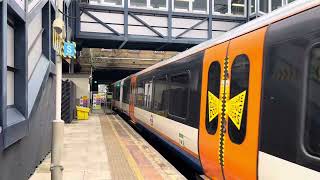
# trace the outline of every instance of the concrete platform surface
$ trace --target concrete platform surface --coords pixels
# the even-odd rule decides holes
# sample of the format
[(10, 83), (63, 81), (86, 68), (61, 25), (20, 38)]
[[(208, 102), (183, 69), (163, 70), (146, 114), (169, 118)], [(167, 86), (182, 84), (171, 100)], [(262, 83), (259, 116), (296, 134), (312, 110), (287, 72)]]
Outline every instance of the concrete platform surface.
[[(98, 115), (91, 115), (87, 121), (75, 121), (71, 124), (65, 124), (65, 133), (63, 157), (62, 163), (64, 167), (63, 180), (107, 180), (112, 179), (123, 180), (148, 179), (152, 180), (169, 179), (179, 180), (185, 178), (164, 158), (136, 132), (125, 122), (117, 115)], [(50, 180), (50, 155), (49, 155), (36, 170), (34, 174), (29, 180)]]

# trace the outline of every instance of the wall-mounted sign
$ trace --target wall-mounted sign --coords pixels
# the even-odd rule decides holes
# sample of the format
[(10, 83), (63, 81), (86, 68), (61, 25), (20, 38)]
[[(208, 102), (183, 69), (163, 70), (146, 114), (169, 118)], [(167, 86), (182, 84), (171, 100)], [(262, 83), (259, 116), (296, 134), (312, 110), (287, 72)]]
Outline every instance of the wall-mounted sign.
[(73, 58), (75, 59), (76, 57), (76, 44), (75, 42), (71, 42), (67, 41), (69, 42), (64, 42), (64, 53), (63, 55), (64, 57)]

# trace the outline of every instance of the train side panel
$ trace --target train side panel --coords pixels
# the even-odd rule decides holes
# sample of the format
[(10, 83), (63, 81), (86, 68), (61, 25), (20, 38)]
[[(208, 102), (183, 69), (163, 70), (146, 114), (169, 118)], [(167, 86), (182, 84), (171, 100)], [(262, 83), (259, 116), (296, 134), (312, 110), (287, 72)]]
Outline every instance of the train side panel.
[(189, 126), (172, 120), (156, 114), (137, 107), (135, 107), (135, 116), (138, 120), (139, 118), (139, 123), (142, 123), (142, 125), (156, 133), (177, 146), (183, 150), (187, 152), (195, 158), (198, 158), (198, 149), (197, 145), (198, 141), (197, 135), (198, 137), (198, 129)]
[(201, 73), (203, 57), (203, 52), (199, 52), (191, 56), (144, 74), (137, 76), (135, 92), (135, 99), (134, 116), (138, 123), (164, 140), (186, 158), (200, 171), (201, 168), (198, 155), (198, 133), (200, 106), (201, 88)]
[(319, 116), (320, 112), (320, 67), (320, 6), (309, 10), (275, 23), (270, 26), (266, 38), (266, 42), (264, 63), (262, 103), (260, 134), (259, 161), (259, 179), (273, 179), (277, 180), (284, 179), (320, 179), (320, 120)]

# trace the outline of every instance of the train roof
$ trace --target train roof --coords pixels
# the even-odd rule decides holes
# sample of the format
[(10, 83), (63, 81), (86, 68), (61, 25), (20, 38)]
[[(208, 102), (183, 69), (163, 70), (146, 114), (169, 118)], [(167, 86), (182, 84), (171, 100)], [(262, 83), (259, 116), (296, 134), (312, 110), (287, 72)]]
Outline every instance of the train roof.
[(190, 49), (180, 53), (173, 57), (153, 65), (143, 70), (136, 73), (135, 75), (139, 75), (154, 69), (186, 57), (200, 51), (204, 50), (213, 46), (217, 45), (245, 34), (276, 22), (283, 19), (299, 13), (303, 11), (320, 5), (320, 0), (298, 0), (291, 3), (268, 14), (258, 18), (229, 31), (222, 35), (218, 37), (204, 42), (191, 48)]

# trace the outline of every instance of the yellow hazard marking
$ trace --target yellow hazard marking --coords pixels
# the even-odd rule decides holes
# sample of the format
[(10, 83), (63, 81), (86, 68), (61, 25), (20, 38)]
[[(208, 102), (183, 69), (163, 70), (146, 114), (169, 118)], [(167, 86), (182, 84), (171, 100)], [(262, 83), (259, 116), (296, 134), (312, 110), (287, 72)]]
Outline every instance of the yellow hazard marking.
[(244, 91), (242, 92), (227, 102), (226, 107), (227, 105), (227, 110), (226, 114), (228, 114), (228, 115), (233, 123), (234, 123), (236, 127), (240, 130), (242, 117), (244, 106), (246, 94), (246, 91)]
[(209, 122), (211, 122), (221, 111), (221, 107), (222, 107), (219, 99), (213, 94), (209, 91), (208, 92), (208, 97), (209, 113)]
[[(240, 131), (242, 117), (244, 106), (246, 95), (246, 91), (244, 91), (239, 94), (228, 101), (227, 100), (226, 107), (226, 113), (225, 111), (226, 116), (229, 116), (231, 120)], [(208, 111), (209, 117), (209, 122), (211, 122), (216, 116), (222, 112), (222, 102), (213, 94), (209, 91), (208, 92), (208, 97), (209, 113)]]

